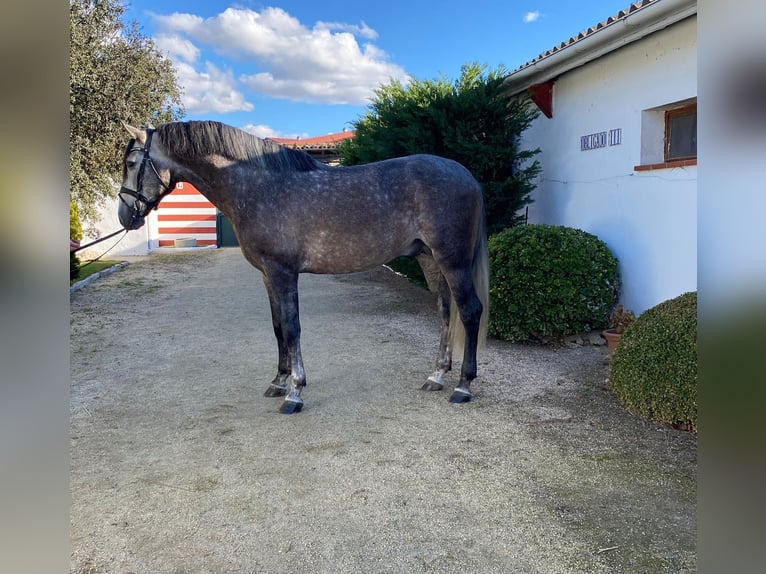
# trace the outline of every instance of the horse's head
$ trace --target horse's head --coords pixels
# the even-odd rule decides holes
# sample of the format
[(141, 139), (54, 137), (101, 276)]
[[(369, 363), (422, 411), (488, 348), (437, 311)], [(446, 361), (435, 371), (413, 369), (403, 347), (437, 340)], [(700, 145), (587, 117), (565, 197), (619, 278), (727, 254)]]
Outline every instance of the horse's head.
[(125, 151), (123, 163), (123, 182), (118, 194), (120, 201), (118, 209), (118, 216), (121, 223), (126, 230), (138, 229), (144, 224), (146, 214), (152, 209), (156, 208), (163, 196), (172, 191), (169, 182), (170, 177), (169, 172), (161, 167), (161, 160), (158, 167), (155, 163), (162, 153), (155, 153), (154, 157), (150, 157), (150, 151), (154, 130), (150, 128), (140, 129), (124, 124), (132, 138)]

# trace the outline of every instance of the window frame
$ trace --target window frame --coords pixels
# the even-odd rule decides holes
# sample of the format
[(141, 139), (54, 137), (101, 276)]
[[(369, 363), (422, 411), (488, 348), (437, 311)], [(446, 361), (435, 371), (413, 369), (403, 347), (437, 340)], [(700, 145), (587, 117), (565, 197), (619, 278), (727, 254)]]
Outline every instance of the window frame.
[(697, 97), (648, 109), (641, 110), (641, 133), (640, 163), (633, 168), (635, 172), (646, 172), (656, 170), (696, 166), (698, 155), (694, 154), (672, 159), (668, 159), (670, 140), (670, 131), (673, 118), (677, 117), (697, 114)]
[(697, 103), (695, 102), (679, 107), (666, 110), (665, 113), (664, 158), (665, 163), (681, 161), (692, 160), (697, 158), (697, 153), (671, 157), (671, 131), (672, 121), (676, 118), (690, 116), (694, 116), (696, 123), (697, 107)]

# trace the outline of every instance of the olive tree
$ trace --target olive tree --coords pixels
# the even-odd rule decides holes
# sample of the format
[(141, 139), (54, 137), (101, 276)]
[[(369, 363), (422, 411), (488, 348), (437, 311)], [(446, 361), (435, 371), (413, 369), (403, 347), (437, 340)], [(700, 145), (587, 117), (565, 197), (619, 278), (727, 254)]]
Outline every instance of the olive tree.
[(125, 6), (118, 0), (70, 0), (70, 196), (87, 228), (91, 230), (96, 221), (98, 207), (108, 198), (114, 196), (113, 182), (120, 177), (120, 162), (126, 140), (122, 121), (135, 125), (171, 121), (182, 118), (181, 93), (172, 63), (158, 51), (153, 41), (140, 33), (136, 22), (126, 25), (123, 21)]

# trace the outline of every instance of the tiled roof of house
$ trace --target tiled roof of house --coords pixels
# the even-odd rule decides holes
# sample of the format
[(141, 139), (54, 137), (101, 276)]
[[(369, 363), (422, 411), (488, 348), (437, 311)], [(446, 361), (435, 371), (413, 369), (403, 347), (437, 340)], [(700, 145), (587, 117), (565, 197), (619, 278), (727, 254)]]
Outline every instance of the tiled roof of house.
[(337, 143), (347, 139), (353, 138), (356, 133), (352, 130), (310, 138), (266, 138), (287, 147), (304, 151), (315, 150), (335, 150)]
[(697, 0), (641, 0), (632, 3), (626, 8), (562, 42), (512, 71), (505, 77), (504, 84), (508, 95), (518, 94), (535, 86), (551, 85), (559, 76), (579, 67), (685, 19), (697, 15)]
[(640, 1), (631, 3), (630, 6), (624, 9), (593, 26), (589, 27), (578, 34), (573, 36), (541, 54), (512, 71), (512, 73), (521, 70), (557, 53), (562, 50), (594, 34), (599, 31), (624, 19), (628, 16), (650, 5), (660, 2), (662, 0), (642, 0)]

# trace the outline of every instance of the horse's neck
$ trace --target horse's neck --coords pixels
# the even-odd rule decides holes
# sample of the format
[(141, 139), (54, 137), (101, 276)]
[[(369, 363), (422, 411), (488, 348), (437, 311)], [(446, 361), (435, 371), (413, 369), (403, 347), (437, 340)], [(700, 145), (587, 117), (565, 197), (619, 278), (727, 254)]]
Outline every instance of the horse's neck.
[(236, 201), (232, 191), (238, 188), (233, 179), (232, 161), (214, 158), (198, 158), (182, 163), (176, 159), (173, 179), (177, 182), (187, 182), (194, 186), (198, 191), (222, 211), (227, 212), (230, 204)]
[(200, 191), (203, 195), (215, 194), (215, 184), (220, 168), (215, 165), (215, 162), (203, 158), (191, 160), (171, 157), (172, 166), (171, 169), (171, 179), (175, 182), (187, 182), (191, 184)]

